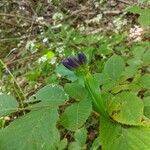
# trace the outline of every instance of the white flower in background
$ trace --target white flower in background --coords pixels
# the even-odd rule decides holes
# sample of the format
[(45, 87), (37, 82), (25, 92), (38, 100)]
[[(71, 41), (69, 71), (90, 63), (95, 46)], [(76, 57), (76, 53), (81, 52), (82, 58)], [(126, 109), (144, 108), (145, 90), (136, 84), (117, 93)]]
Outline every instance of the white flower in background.
[(20, 11), (21, 10), (25, 10), (25, 7), (23, 6), (19, 6)]
[(127, 24), (127, 20), (125, 19), (123, 19), (119, 17), (117, 18), (113, 21), (113, 23), (115, 26), (115, 32), (118, 32), (123, 26)]
[(43, 44), (44, 43), (48, 42), (48, 38), (44, 38), (43, 40)]
[(57, 20), (62, 20), (63, 18), (63, 14), (61, 13), (55, 13), (52, 18), (52, 19), (56, 21)]
[(99, 24), (99, 23), (102, 18), (102, 14), (98, 14), (97, 16), (89, 20), (84, 21), (87, 23), (95, 23)]
[(36, 22), (40, 22), (44, 20), (44, 17), (36, 17)]
[(64, 51), (65, 47), (66, 46), (60, 46), (62, 47), (57, 47), (55, 51), (59, 53), (62, 53)]
[(79, 24), (77, 27), (81, 32), (85, 30), (85, 26), (83, 24)]
[(140, 27), (136, 25), (134, 27), (130, 29), (129, 34), (129, 38), (135, 42), (141, 41), (142, 39), (142, 35), (144, 34), (144, 30)]
[(47, 57), (48, 56), (44, 55), (38, 59), (38, 61), (39, 63), (43, 63), (47, 61)]
[(56, 63), (57, 57), (54, 57), (49, 60), (49, 64), (53, 64), (52, 65)]
[(95, 8), (99, 8), (100, 7), (100, 3), (96, 1), (94, 2)]
[(34, 48), (35, 46), (35, 42), (34, 44), (35, 40), (31, 41), (28, 41), (25, 47), (27, 47), (25, 48), (29, 50)]
[(101, 54), (102, 58), (105, 59), (106, 59), (106, 56), (103, 54)]

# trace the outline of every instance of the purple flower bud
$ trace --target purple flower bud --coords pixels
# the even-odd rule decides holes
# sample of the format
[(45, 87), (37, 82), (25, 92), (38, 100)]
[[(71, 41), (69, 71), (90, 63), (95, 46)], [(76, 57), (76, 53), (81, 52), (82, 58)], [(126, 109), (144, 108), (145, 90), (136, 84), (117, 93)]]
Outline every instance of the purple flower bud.
[(69, 61), (69, 65), (73, 67), (74, 68), (76, 68), (80, 66), (79, 62), (78, 61), (75, 57), (73, 57), (71, 56), (66, 59)]
[(82, 64), (86, 63), (86, 57), (84, 53), (80, 52), (78, 52), (78, 59), (80, 64)]
[(62, 61), (63, 65), (68, 69), (71, 70), (75, 69), (73, 67), (69, 65), (69, 63), (68, 59), (66, 59)]

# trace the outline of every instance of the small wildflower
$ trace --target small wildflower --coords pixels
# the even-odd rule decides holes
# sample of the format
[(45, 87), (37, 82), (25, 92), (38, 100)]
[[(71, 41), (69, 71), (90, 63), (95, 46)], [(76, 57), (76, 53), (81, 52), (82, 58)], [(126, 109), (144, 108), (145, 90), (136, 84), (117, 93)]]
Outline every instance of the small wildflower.
[(36, 22), (40, 22), (44, 20), (44, 18), (42, 17), (36, 17)]
[(129, 38), (135, 42), (141, 41), (142, 40), (142, 36), (144, 33), (143, 29), (140, 27), (136, 25), (133, 27), (135, 28), (131, 28), (129, 32)]
[(59, 47), (57, 47), (55, 51), (59, 53), (62, 53), (63, 52), (65, 47), (63, 46)]
[(86, 56), (81, 52), (79, 52), (78, 55), (78, 59), (81, 65), (82, 64), (86, 63)]
[(44, 38), (43, 40), (43, 44), (44, 43), (48, 42), (48, 38)]
[(64, 66), (70, 70), (72, 70), (76, 69), (82, 65), (86, 63), (86, 57), (83, 53), (79, 52), (77, 56), (78, 56), (78, 59), (72, 56), (70, 56), (64, 60), (62, 62)]
[(49, 62), (49, 64), (53, 64), (52, 65), (56, 63), (57, 57), (55, 57), (51, 58), (51, 60)]
[(55, 13), (52, 18), (52, 19), (57, 20), (62, 20), (63, 18), (63, 14), (61, 13)]
[(43, 63), (47, 61), (47, 56), (45, 55), (41, 57), (38, 59), (39, 64), (40, 63)]

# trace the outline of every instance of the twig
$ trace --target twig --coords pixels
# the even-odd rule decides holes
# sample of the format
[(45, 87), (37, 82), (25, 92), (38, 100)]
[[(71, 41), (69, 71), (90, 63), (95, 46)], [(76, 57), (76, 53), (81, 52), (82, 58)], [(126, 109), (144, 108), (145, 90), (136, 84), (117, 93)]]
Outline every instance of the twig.
[(108, 15), (106, 14), (113, 15), (117, 15), (121, 13), (122, 13), (122, 12), (118, 10), (113, 10), (115, 11), (104, 11), (103, 14), (105, 14)]
[(64, 21), (77, 14), (81, 12), (89, 9), (90, 8), (85, 7), (79, 10), (77, 10), (73, 12), (69, 15), (65, 17), (64, 17), (63, 21)]
[(0, 16), (4, 16), (11, 17), (20, 18), (26, 20), (30, 22), (32, 22), (32, 19), (24, 17), (25, 16), (15, 15), (17, 14), (12, 14), (0, 13)]
[(130, 1), (122, 0), (118, 0), (118, 2), (120, 2), (130, 5), (133, 3), (128, 2)]

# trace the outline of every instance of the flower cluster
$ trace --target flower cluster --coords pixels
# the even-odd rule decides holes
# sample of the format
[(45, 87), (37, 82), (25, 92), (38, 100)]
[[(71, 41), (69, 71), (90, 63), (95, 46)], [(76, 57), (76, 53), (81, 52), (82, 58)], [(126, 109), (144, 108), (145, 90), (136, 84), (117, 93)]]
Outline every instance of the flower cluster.
[(131, 28), (129, 32), (129, 38), (133, 40), (135, 42), (141, 41), (142, 40), (142, 36), (144, 33), (143, 29), (140, 27), (136, 25), (135, 24), (134, 28)]
[(74, 56), (69, 56), (69, 57), (62, 61), (63, 65), (70, 70), (73, 70), (80, 67), (81, 66), (86, 63), (86, 56), (81, 52), (80, 51), (77, 55), (77, 58), (73, 57)]

